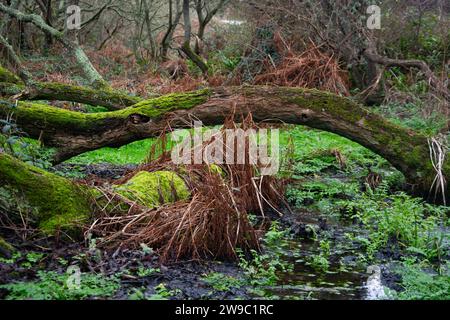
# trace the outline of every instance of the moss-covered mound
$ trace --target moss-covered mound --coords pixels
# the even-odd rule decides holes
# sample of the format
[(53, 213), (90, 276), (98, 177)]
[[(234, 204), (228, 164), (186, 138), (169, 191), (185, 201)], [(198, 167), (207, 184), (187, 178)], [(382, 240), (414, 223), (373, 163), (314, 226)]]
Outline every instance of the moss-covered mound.
[(140, 171), (131, 179), (126, 183), (115, 188), (115, 191), (127, 198), (149, 208), (153, 208), (165, 203), (171, 203), (180, 200), (187, 200), (190, 196), (190, 192), (183, 179), (174, 172), (170, 171), (160, 171), (152, 172)]
[(83, 222), (86, 222), (92, 212), (92, 205), (90, 200), (92, 196), (91, 190), (85, 187), (76, 185), (69, 180), (28, 164), (22, 162), (4, 153), (0, 153), (0, 183), (18, 191), (22, 201), (34, 209), (33, 218), (40, 230), (47, 234), (55, 234), (59, 231), (70, 231), (74, 229), (79, 229)]

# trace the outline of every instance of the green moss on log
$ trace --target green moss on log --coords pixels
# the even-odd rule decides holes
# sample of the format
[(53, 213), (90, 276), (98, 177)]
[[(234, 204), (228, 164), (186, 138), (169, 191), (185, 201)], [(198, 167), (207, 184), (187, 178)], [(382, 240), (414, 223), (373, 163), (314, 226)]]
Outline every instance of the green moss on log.
[(4, 82), (16, 84), (21, 84), (22, 82), (20, 78), (8, 70), (1, 66), (0, 67), (0, 82)]
[(35, 82), (32, 86), (27, 88), (21, 83), (12, 83), (0, 77), (0, 96), (12, 96), (21, 93), (21, 100), (38, 100), (61, 101), (68, 101), (81, 103), (96, 106), (102, 106), (110, 110), (119, 110), (137, 103), (144, 100), (142, 98), (108, 88), (100, 89), (96, 89), (68, 84), (55, 82)]
[(0, 101), (0, 115), (4, 116), (13, 111), (16, 118), (19, 123), (28, 124), (32, 124), (40, 129), (50, 129), (51, 131), (74, 132), (98, 132), (112, 127), (116, 124), (121, 124), (131, 116), (136, 115), (150, 118), (150, 119), (159, 117), (170, 111), (182, 109), (190, 109), (208, 100), (209, 90), (201, 90), (196, 92), (177, 94), (172, 94), (161, 97), (145, 100), (133, 106), (121, 110), (98, 113), (83, 113), (72, 111), (37, 103), (25, 102), (20, 102), (17, 107), (7, 101)]
[(149, 208), (157, 207), (165, 203), (171, 203), (180, 200), (187, 200), (190, 196), (190, 192), (183, 179), (174, 172), (170, 171), (162, 171), (150, 172), (143, 171), (139, 172), (125, 184), (115, 187), (115, 191), (124, 197)]
[(70, 231), (79, 228), (82, 223), (86, 222), (91, 212), (90, 192), (89, 189), (76, 185), (69, 180), (22, 162), (4, 153), (0, 153), (0, 180), (1, 184), (5, 184), (17, 190), (22, 194), (29, 205), (36, 209), (34, 219), (42, 231), (47, 234), (54, 234), (61, 230), (66, 231)]
[(79, 86), (68, 84), (53, 82), (40, 82), (33, 85), (34, 86), (30, 91), (29, 97), (25, 96), (26, 99), (41, 100), (73, 101), (88, 104), (95, 106), (103, 106), (111, 110), (118, 110), (124, 107), (130, 106), (142, 101), (142, 98), (128, 95), (128, 94), (113, 90), (109, 88), (96, 89)]
[[(427, 137), (403, 126), (391, 122), (379, 115), (370, 111), (351, 99), (344, 97), (338, 97), (334, 94), (316, 90), (291, 88), (286, 90), (285, 102), (294, 103), (300, 107), (311, 110), (317, 115), (327, 120), (310, 124), (314, 127), (333, 132), (357, 142), (386, 158), (401, 171), (405, 174), (410, 183), (415, 184), (416, 181), (423, 185), (430, 185), (434, 177), (434, 170), (429, 158)], [(310, 125), (306, 118), (306, 124)]]

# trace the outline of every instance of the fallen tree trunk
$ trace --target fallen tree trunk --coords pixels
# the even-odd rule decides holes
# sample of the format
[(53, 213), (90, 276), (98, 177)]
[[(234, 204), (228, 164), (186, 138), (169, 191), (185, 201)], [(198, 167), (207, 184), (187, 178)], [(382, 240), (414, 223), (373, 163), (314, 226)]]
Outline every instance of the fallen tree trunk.
[(102, 106), (110, 110), (118, 110), (135, 104), (143, 100), (142, 98), (115, 91), (110, 89), (95, 89), (67, 84), (62, 83), (36, 82), (32, 86), (26, 87), (19, 83), (0, 82), (0, 96), (10, 97), (15, 95), (17, 99), (24, 100), (42, 100), (65, 101), (75, 102), (97, 106)]
[[(244, 114), (252, 113), (254, 121), (275, 121), (303, 125), (335, 133), (358, 143), (380, 155), (403, 173), (416, 192), (423, 194), (429, 194), (436, 173), (430, 161), (427, 137), (413, 131), (394, 124), (380, 116), (369, 111), (351, 99), (320, 91), (300, 88), (246, 86), (240, 87), (219, 88), (188, 93), (173, 94), (144, 101), (124, 110), (95, 114), (84, 114), (26, 102), (22, 102), (14, 110), (9, 103), (0, 103), (0, 114), (5, 115), (13, 110), (19, 126), (34, 137), (40, 137), (47, 145), (59, 148), (55, 161), (59, 162), (84, 152), (106, 146), (120, 146), (136, 140), (159, 135), (169, 121), (172, 128), (189, 126), (192, 118), (200, 120), (206, 125), (221, 124), (228, 115), (233, 114), (238, 122)], [(450, 161), (447, 156), (442, 169), (445, 177), (450, 177)]]

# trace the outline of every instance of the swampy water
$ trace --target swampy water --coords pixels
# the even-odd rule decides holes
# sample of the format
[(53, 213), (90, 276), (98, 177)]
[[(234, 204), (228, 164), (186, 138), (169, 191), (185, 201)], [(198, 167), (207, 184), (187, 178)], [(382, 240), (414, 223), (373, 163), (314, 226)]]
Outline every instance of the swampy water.
[(311, 264), (311, 257), (318, 256), (323, 252), (318, 241), (309, 238), (315, 235), (301, 235), (302, 231), (289, 241), (289, 248), (284, 248), (282, 258), (289, 263), (293, 264), (293, 271), (279, 274), (279, 281), (276, 285), (266, 289), (267, 294), (282, 298), (317, 299), (349, 300), (356, 299), (363, 299), (374, 300), (387, 298), (384, 291), (386, 281), (391, 279), (383, 279), (391, 276), (385, 266), (368, 265), (358, 260), (362, 251), (360, 247), (354, 244), (346, 238), (346, 232), (355, 231), (355, 226), (350, 223), (346, 225), (340, 221), (324, 218), (315, 213), (301, 212), (296, 212), (296, 219), (295, 223), (301, 230), (312, 233), (318, 232), (327, 234), (330, 241), (330, 247), (328, 259), (329, 264), (325, 270), (321, 270)]

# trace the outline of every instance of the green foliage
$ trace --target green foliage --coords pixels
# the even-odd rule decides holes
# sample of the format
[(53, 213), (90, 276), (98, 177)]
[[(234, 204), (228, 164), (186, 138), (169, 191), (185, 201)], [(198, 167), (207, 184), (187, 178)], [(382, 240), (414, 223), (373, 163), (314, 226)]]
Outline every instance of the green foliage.
[(13, 264), (17, 262), (22, 256), (22, 255), (19, 251), (15, 251), (10, 258), (6, 258), (0, 257), (0, 263), (11, 264)]
[(128, 295), (128, 300), (146, 300), (145, 291), (145, 287), (140, 287), (142, 288), (132, 288), (130, 293)]
[(137, 271), (137, 275), (140, 277), (147, 277), (155, 274), (160, 272), (160, 269), (158, 268), (146, 268), (140, 265)]
[(284, 250), (288, 249), (289, 243), (288, 241), (289, 237), (288, 230), (282, 230), (277, 222), (272, 222), (271, 226), (265, 235), (263, 240), (265, 247), (265, 253), (260, 253), (254, 250), (251, 251), (251, 258), (247, 259), (242, 250), (238, 249), (237, 252), (239, 259), (239, 265), (244, 271), (245, 276), (244, 283), (254, 286), (264, 286), (275, 285), (278, 279), (280, 273), (289, 272), (293, 270), (293, 265), (283, 259)]
[(282, 230), (277, 221), (273, 221), (269, 229), (265, 234), (263, 239), (264, 243), (268, 248), (273, 249), (274, 249), (286, 246), (286, 240), (289, 236), (288, 231), (290, 230), (284, 229), (286, 230)]
[(97, 106), (85, 105), (84, 108), (86, 113), (93, 113), (104, 112), (108, 112), (109, 110), (105, 107), (101, 106)]
[(15, 300), (29, 299), (40, 300), (67, 300), (84, 299), (98, 297), (112, 297), (119, 288), (119, 281), (113, 277), (106, 277), (101, 275), (89, 274), (81, 274), (80, 288), (69, 288), (67, 284), (69, 276), (68, 274), (61, 274), (51, 271), (38, 271), (38, 280), (33, 282), (21, 282), (3, 285), (0, 288), (8, 289), (9, 293), (6, 299)]
[[(420, 20), (418, 19), (410, 19), (405, 27), (401, 37), (393, 42), (388, 44), (387, 49), (388, 56), (395, 58), (408, 59), (418, 59), (426, 61), (432, 68), (440, 68), (445, 60), (446, 58), (446, 52), (449, 52), (450, 48), (450, 36), (448, 32), (440, 33), (435, 31), (435, 29), (439, 22), (439, 18), (435, 13), (424, 13)], [(420, 33), (417, 35), (418, 25), (420, 23)]]
[(23, 262), (22, 262), (21, 266), (26, 268), (30, 268), (34, 265), (41, 261), (44, 257), (44, 255), (43, 253), (33, 252), (28, 252), (25, 257), (27, 261)]
[(394, 298), (402, 300), (450, 300), (450, 274), (449, 272), (450, 264), (447, 262), (447, 269), (446, 273), (441, 275), (425, 271), (421, 266), (414, 261), (405, 261), (399, 271), (402, 278), (401, 286), (403, 287), (403, 291), (396, 293), (392, 293)]
[(369, 191), (363, 194), (356, 200), (347, 202), (347, 211), (356, 213), (352, 217), (359, 219), (369, 231), (369, 242), (367, 245), (367, 252), (370, 257), (379, 249), (386, 246), (389, 240), (394, 240), (403, 248), (416, 248), (419, 250), (425, 250), (433, 246), (437, 232), (438, 222), (444, 211), (443, 209), (426, 204), (420, 199), (411, 197), (401, 192), (393, 195), (388, 195), (385, 189), (380, 188), (375, 192)]
[[(280, 133), (280, 141), (284, 154), (291, 141), (293, 145), (294, 154), (292, 155), (294, 159), (295, 165), (293, 172), (293, 178), (301, 178), (316, 173), (323, 172), (328, 169), (331, 169), (351, 174), (356, 167), (369, 166), (388, 166), (388, 162), (369, 150), (356, 143), (332, 133), (311, 129), (301, 126), (289, 126), (287, 130)], [(341, 169), (340, 165), (332, 151), (339, 151), (345, 159), (346, 166), (345, 169)]]
[(211, 272), (201, 279), (209, 285), (214, 289), (218, 291), (229, 291), (230, 289), (239, 287), (243, 285), (244, 281), (231, 276), (216, 272)]
[(130, 300), (166, 300), (171, 297), (175, 296), (181, 293), (181, 290), (177, 289), (173, 290), (169, 290), (164, 283), (159, 283), (154, 289), (155, 293), (148, 296), (145, 292), (146, 288), (145, 287), (137, 288), (132, 288), (131, 292), (129, 293), (128, 298)]
[(149, 151), (156, 139), (145, 139), (128, 144), (118, 148), (107, 147), (84, 153), (75, 157), (74, 157), (67, 161), (69, 163), (80, 164), (109, 163), (118, 165), (133, 164), (137, 164), (142, 163), (147, 156)]
[(169, 290), (164, 283), (159, 283), (155, 288), (155, 292), (157, 292), (148, 298), (150, 300), (165, 300), (169, 298), (178, 295), (182, 291), (178, 289), (173, 290)]
[(50, 160), (53, 155), (54, 149), (44, 148), (38, 141), (27, 138), (25, 133), (8, 117), (5, 119), (0, 119), (0, 150), (4, 150), (9, 154), (31, 165), (46, 169), (51, 166)]
[(214, 75), (221, 74), (227, 74), (235, 69), (241, 60), (241, 56), (230, 50), (220, 50), (211, 53), (208, 62), (209, 72)]
[(264, 286), (275, 285), (279, 278), (278, 273), (291, 271), (293, 266), (282, 260), (280, 256), (276, 255), (257, 253), (259, 252), (251, 250), (252, 258), (248, 261), (242, 251), (237, 251), (240, 260), (239, 265), (244, 271), (247, 283), (253, 286)]
[(318, 202), (326, 198), (350, 198), (356, 195), (359, 191), (359, 185), (356, 183), (346, 183), (336, 179), (329, 179), (322, 181), (315, 181), (317, 180), (310, 181), (297, 185), (290, 185), (286, 192), (287, 199), (296, 206), (300, 207), (305, 204), (305, 201), (312, 202)]
[(386, 118), (397, 124), (404, 126), (423, 133), (427, 135), (434, 135), (440, 132), (446, 125), (446, 118), (442, 116), (442, 114), (438, 112), (433, 112), (425, 117), (423, 111), (427, 106), (417, 98), (415, 102), (397, 103), (393, 102), (374, 109), (377, 112), (381, 113)]
[(308, 260), (308, 264), (312, 266), (314, 268), (323, 272), (326, 272), (329, 268), (330, 264), (329, 262), (330, 252), (331, 254), (330, 247), (330, 242), (327, 240), (321, 240), (319, 245), (320, 247), (320, 253), (315, 255), (312, 255)]

